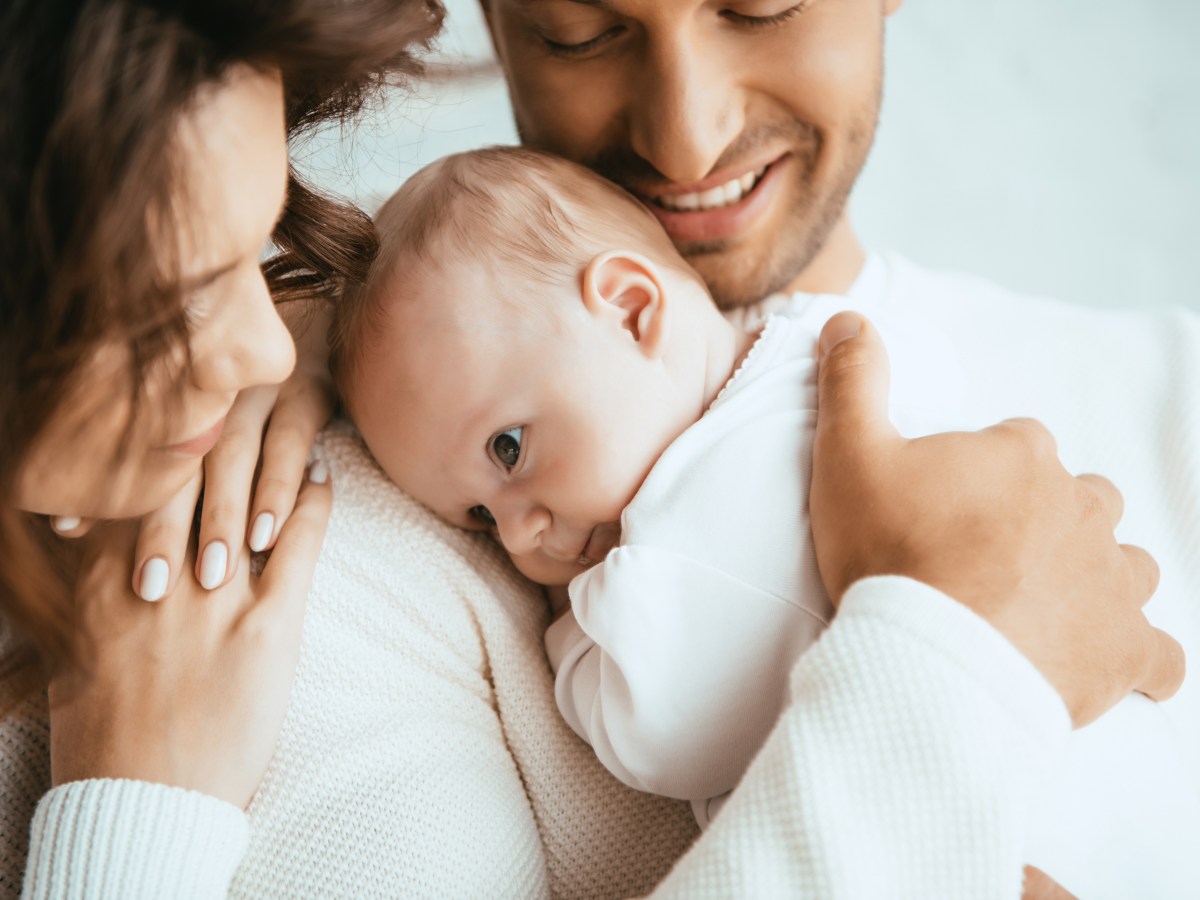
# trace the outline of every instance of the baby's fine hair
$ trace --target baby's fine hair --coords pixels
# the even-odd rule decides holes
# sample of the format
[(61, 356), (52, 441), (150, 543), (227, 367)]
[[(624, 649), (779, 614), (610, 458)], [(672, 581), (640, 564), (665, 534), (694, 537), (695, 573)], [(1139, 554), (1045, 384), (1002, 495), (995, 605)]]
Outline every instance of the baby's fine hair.
[(613, 248), (637, 249), (658, 263), (693, 275), (651, 212), (625, 190), (584, 167), (548, 153), (521, 147), (491, 147), (448, 156), (420, 170), (385, 202), (374, 218), (380, 247), (363, 284), (349, 286), (337, 304), (330, 342), (331, 368), (340, 388), (352, 378), (363, 344), (381, 324), (391, 303), (402, 302), (403, 291), (389, 289), (404, 263), (439, 267), (489, 262), (507, 276), (549, 286), (576, 279), (594, 254)]

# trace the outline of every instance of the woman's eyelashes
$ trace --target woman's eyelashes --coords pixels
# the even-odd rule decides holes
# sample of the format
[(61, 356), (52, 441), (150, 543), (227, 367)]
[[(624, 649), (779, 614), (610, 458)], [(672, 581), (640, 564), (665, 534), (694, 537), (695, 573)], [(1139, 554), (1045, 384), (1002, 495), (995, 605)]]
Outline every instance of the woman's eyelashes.
[(489, 442), (489, 450), (494, 460), (504, 468), (506, 472), (510, 472), (517, 464), (521, 455), (521, 442), (523, 430), (523, 426), (516, 426), (493, 436)]

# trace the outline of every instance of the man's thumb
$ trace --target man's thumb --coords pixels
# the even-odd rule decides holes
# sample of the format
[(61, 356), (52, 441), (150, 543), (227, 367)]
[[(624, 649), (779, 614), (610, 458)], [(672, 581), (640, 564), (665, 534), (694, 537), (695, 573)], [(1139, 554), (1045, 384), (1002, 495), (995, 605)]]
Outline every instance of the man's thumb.
[(890, 379), (887, 354), (879, 334), (866, 319), (856, 313), (842, 312), (831, 318), (823, 328), (819, 342), (818, 407), (817, 434), (828, 440), (836, 432), (851, 440), (857, 441), (870, 436), (895, 436), (896, 432), (888, 417), (888, 403)]

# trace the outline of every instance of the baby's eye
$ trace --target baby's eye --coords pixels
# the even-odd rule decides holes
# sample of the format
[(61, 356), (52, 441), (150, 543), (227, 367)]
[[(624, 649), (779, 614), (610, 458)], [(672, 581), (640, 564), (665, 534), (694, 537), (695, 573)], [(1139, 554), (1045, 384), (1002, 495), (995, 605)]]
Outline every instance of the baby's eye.
[(475, 505), (468, 510), (468, 515), (472, 518), (482, 523), (490, 528), (495, 527), (496, 523), (494, 517), (486, 507), (482, 505)]
[(520, 457), (523, 426), (517, 426), (495, 435), (490, 442), (491, 451), (497, 461), (507, 470), (511, 470), (517, 463)]

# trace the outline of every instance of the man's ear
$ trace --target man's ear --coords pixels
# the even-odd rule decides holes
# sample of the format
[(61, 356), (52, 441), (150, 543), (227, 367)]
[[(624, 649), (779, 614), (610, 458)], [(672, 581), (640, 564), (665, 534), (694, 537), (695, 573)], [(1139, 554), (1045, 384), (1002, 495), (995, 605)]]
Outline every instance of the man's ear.
[(903, 0), (884, 0), (884, 12), (885, 16), (890, 16), (899, 9), (903, 2)]
[(643, 255), (631, 251), (613, 250), (599, 253), (585, 267), (582, 278), (582, 300), (589, 312), (626, 330), (638, 344), (642, 353), (649, 358), (659, 358), (665, 349), (669, 314), (669, 309), (657, 267)]

